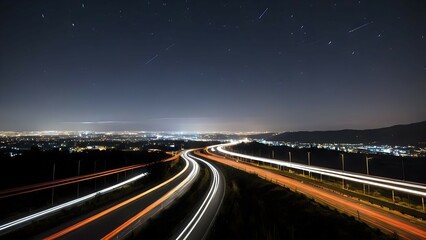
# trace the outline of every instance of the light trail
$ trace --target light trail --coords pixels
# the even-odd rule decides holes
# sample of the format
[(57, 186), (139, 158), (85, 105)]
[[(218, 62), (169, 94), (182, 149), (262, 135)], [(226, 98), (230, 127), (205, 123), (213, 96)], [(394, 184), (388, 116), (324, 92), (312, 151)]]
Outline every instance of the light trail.
[(130, 166), (121, 168), (113, 169), (101, 172), (84, 175), (79, 176), (75, 177), (72, 177), (45, 182), (34, 184), (23, 186), (11, 188), (3, 190), (0, 191), (0, 195), (21, 191), (23, 191), (34, 188), (48, 186), (57, 183), (61, 183), (70, 181), (82, 178), (94, 176), (99, 174), (103, 174), (108, 173), (114, 171), (122, 170), (126, 168), (136, 167), (138, 165), (133, 165), (135, 166)]
[(147, 173), (143, 173), (139, 175), (127, 180), (120, 183), (85, 196), (59, 205), (39, 212), (13, 221), (2, 225), (0, 227), (0, 231), (2, 231), (10, 228), (19, 224), (27, 223), (34, 220), (38, 219), (47, 215), (69, 207), (76, 204), (81, 203), (88, 200), (116, 189), (126, 184), (130, 183), (139, 179), (147, 175)]
[[(4, 191), (13, 192), (2, 196), (0, 196), (0, 199), (15, 196), (21, 195), (33, 192), (49, 189), (58, 187), (71, 184), (85, 181), (115, 174), (130, 170), (139, 168), (150, 165), (151, 164), (146, 164), (142, 166), (128, 167), (125, 169), (115, 170), (111, 170), (104, 172), (95, 174), (91, 174), (77, 177), (69, 178), (56, 181), (54, 181), (43, 183), (37, 186), (35, 185), (20, 187), (20, 191), (18, 192), (17, 193), (15, 189), (11, 189)], [(0, 195), (2, 194), (1, 192)]]
[(213, 182), (206, 197), (194, 216), (183, 230), (178, 236), (175, 240), (183, 239), (187, 239), (188, 237), (197, 225), (200, 220), (203, 216), (205, 212), (208, 208), (212, 200), (215, 196), (217, 193), (220, 183), (220, 179), (218, 170), (212, 165), (206, 161), (200, 158), (193, 156), (189, 158), (194, 158), (202, 162), (208, 166), (211, 170), (213, 174)]
[[(373, 177), (360, 174), (346, 172), (330, 169), (311, 166), (302, 164), (294, 163), (259, 157), (236, 153), (223, 149), (224, 146), (228, 146), (236, 143), (227, 144), (218, 146), (213, 146), (208, 148), (216, 147), (219, 152), (233, 156), (240, 157), (257, 161), (264, 162), (295, 169), (313, 172), (316, 173), (341, 179), (343, 179), (361, 183), (385, 188), (393, 190), (412, 194), (421, 196), (426, 198), (426, 191), (421, 191), (426, 189), (424, 185), (405, 182), (393, 179), (388, 179), (377, 177)], [(410, 189), (399, 187), (401, 186), (412, 188)]]
[(192, 170), (185, 180), (164, 195), (153, 203), (134, 216), (124, 223), (102, 238), (103, 240), (110, 239), (118, 236), (118, 234), (128, 228), (135, 222), (148, 213), (157, 207), (175, 194), (191, 185), (199, 173), (199, 167), (198, 163), (188, 156), (188, 150), (182, 156), (184, 160), (188, 163), (190, 162), (193, 166)]
[[(125, 167), (114, 169), (101, 172), (84, 175), (78, 176), (46, 182), (24, 186), (18, 187), (13, 188), (0, 191), (0, 199), (15, 196), (33, 192), (43, 190), (54, 188), (70, 184), (89, 180), (106, 176), (127, 171), (149, 166), (159, 162), (153, 162), (151, 163), (143, 164), (139, 164)], [(169, 161), (174, 160), (179, 156), (178, 155), (159, 161), (160, 162), (165, 162)]]
[(108, 214), (144, 196), (166, 185), (180, 176), (187, 170), (189, 166), (189, 162), (185, 159), (185, 166), (181, 171), (171, 178), (144, 192), (138, 195), (120, 203), (103, 211), (88, 218), (79, 222), (60, 231), (52, 235), (45, 238), (44, 237), (45, 240), (50, 239), (55, 239), (65, 235), (82, 227)]
[[(368, 181), (372, 181), (386, 183), (393, 185), (405, 186), (419, 190), (426, 190), (426, 186), (418, 184), (389, 179), (385, 178), (377, 177), (372, 177), (365, 175), (341, 171), (335, 171), (324, 168), (316, 167), (312, 167), (305, 170), (308, 171), (315, 171), (311, 169), (313, 169), (317, 170), (317, 171), (324, 175), (326, 173), (337, 173), (340, 175), (356, 178), (364, 179)], [(299, 167), (307, 169), (303, 165)]]
[(426, 233), (422, 224), (416, 226), (416, 222), (409, 218), (404, 217), (398, 214), (393, 214), (383, 209), (363, 204), (357, 200), (339, 195), (301, 182), (278, 174), (265, 169), (241, 162), (233, 161), (216, 154), (209, 152), (209, 155), (199, 153), (195, 153), (199, 156), (225, 164), (245, 172), (258, 175), (259, 177), (271, 180), (272, 182), (291, 189), (311, 197), (316, 201), (330, 206), (333, 208), (337, 209), (341, 212), (346, 213), (355, 217), (357, 217), (360, 212), (362, 221), (367, 222), (386, 231), (388, 231), (392, 234), (396, 233), (405, 239), (426, 239)]

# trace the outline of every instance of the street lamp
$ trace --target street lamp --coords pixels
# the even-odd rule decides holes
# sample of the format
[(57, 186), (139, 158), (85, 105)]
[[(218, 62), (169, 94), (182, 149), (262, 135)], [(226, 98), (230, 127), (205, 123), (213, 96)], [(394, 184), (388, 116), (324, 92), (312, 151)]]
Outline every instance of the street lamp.
[[(366, 173), (368, 177), (369, 174), (369, 160), (374, 158), (366, 156), (365, 160), (366, 164)], [(368, 195), (370, 192), (370, 185), (368, 185)], [(365, 184), (363, 184), (364, 188), (363, 186), (364, 190), (364, 195), (365, 193)]]
[[(292, 160), (292, 156), (290, 150), (288, 154), (289, 156), (289, 161), (291, 164)], [(288, 169), (290, 173), (292, 172), (290, 166)]]
[(405, 180), (405, 171), (404, 162), (404, 158), (401, 158), (402, 168), (402, 173), (404, 182)]
[[(80, 160), (78, 160), (78, 174), (76, 175), (80, 176)], [(77, 184), (77, 197), (79, 197), (79, 181)]]
[[(344, 154), (341, 154), (342, 168), (342, 173), (344, 170)], [(342, 186), (344, 190), (344, 180), (342, 177)]]
[[(308, 160), (307, 158), (308, 162), (308, 166), (310, 166), (310, 156), (311, 158), (310, 154), (312, 153), (308, 152)], [(309, 173), (309, 177), (311, 177), (311, 173), (309, 170), (308, 175)]]
[[(51, 204), (53, 207), (54, 195), (54, 188), (53, 186), (51, 193)], [(53, 167), (53, 172), (52, 181), (56, 180), (55, 179), (55, 175), (56, 165), (54, 162)]]

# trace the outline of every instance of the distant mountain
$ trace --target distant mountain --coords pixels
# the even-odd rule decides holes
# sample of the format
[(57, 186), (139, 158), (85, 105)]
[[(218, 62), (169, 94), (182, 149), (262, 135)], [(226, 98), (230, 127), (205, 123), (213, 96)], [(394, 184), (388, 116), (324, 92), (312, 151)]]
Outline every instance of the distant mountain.
[(254, 139), (268, 139), (275, 135), (275, 133), (258, 133), (260, 134), (256, 134), (246, 135), (247, 138)]
[(384, 128), (363, 130), (347, 130), (325, 131), (310, 131), (288, 132), (282, 133), (271, 137), (267, 140), (276, 141), (301, 142), (332, 143), (371, 143), (378, 144), (401, 145), (414, 145), (418, 146), (421, 145), (426, 146), (426, 121), (404, 125), (398, 125)]

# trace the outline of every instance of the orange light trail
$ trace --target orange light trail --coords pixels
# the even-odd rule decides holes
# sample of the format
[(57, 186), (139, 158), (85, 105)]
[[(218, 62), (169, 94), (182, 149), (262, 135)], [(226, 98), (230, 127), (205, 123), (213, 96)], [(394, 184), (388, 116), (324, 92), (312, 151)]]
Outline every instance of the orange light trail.
[[(132, 166), (125, 167), (109, 170), (101, 172), (84, 175), (62, 179), (36, 184), (14, 188), (4, 190), (0, 192), (0, 199), (29, 193), (62, 186), (89, 180), (115, 174), (122, 172), (136, 169), (152, 165), (159, 162), (152, 162), (154, 163), (132, 165)], [(178, 155), (159, 161), (162, 162), (166, 162), (171, 161), (177, 159)]]
[[(175, 179), (180, 176), (188, 169), (189, 165), (188, 162), (183, 169), (177, 174), (171, 178), (152, 188), (138, 195), (120, 203), (103, 211), (88, 218), (73, 225), (43, 239), (48, 240), (49, 240), (58, 238), (86, 225), (87, 224), (96, 220), (122, 207), (148, 194), (156, 190), (169, 183)], [(176, 155), (175, 158), (177, 158)]]
[(333, 206), (337, 203), (345, 207), (345, 209), (354, 209), (365, 215), (370, 217), (379, 223), (368, 221), (375, 225), (381, 226), (381, 222), (398, 229), (408, 232), (421, 238), (426, 239), (426, 231), (398, 220), (369, 209), (365, 206), (350, 202), (340, 197), (335, 196), (327, 192), (286, 177), (255, 166), (229, 160), (222, 156), (209, 152), (209, 155), (198, 152), (195, 152), (196, 155), (212, 160), (216, 161), (249, 173), (254, 173), (266, 179), (273, 179), (275, 183), (289, 187), (303, 193), (319, 198)]
[(166, 200), (172, 195), (179, 190), (186, 184), (190, 181), (195, 177), (194, 173), (198, 171), (196, 167), (197, 166), (198, 166), (194, 161), (194, 168), (190, 175), (183, 181), (178, 185), (153, 203), (131, 218), (121, 225), (105, 236), (101, 239), (104, 240), (111, 239), (119, 233), (128, 227), (133, 223), (158, 206)]

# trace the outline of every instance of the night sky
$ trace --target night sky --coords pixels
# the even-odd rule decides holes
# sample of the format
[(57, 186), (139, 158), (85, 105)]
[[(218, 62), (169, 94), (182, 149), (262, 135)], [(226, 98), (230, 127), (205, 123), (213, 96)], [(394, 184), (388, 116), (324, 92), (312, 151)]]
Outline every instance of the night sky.
[(97, 130), (234, 131), (263, 131), (318, 130), (349, 128), (364, 129), (426, 120), (426, 1), (403, 0), (399, 1), (265, 1), (198, 1), (192, 0), (154, 1), (37, 1), (1, 0), (0, 6), (0, 131), (49, 130)]

